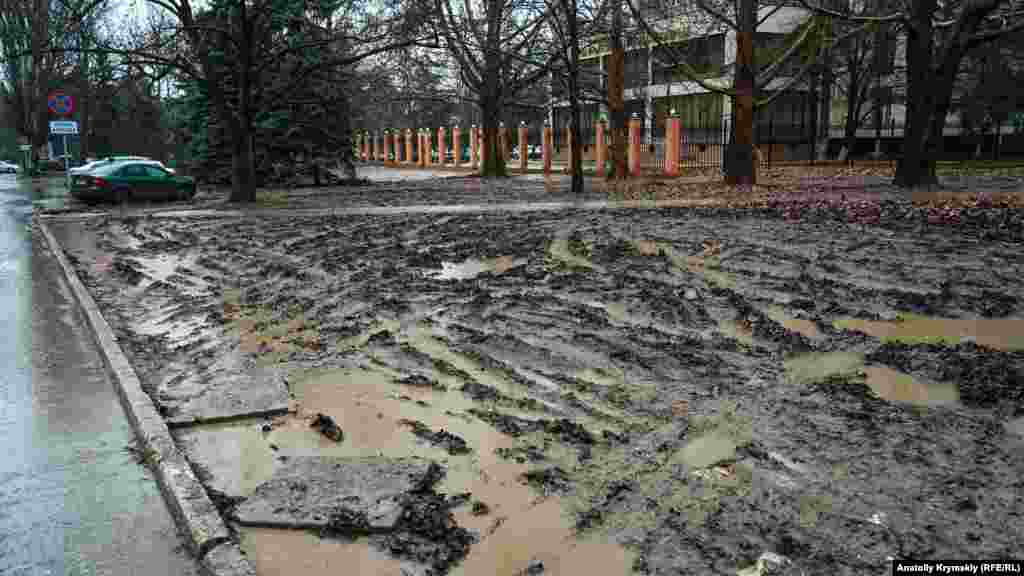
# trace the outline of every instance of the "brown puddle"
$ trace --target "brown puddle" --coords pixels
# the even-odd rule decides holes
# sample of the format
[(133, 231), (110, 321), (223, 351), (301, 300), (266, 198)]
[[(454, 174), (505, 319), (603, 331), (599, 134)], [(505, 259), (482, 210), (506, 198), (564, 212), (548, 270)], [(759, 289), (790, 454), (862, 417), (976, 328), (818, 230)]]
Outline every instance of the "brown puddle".
[(502, 256), (497, 258), (481, 259), (469, 259), (460, 263), (443, 262), (441, 271), (434, 273), (433, 277), (440, 280), (463, 279), (471, 279), (485, 272), (490, 272), (501, 274), (515, 267), (526, 264), (526, 259), (516, 259), (510, 256)]
[(240, 532), (242, 549), (253, 564), (256, 572), (262, 576), (324, 576), (342, 574), (392, 576), (403, 576), (402, 562), (359, 541), (349, 542), (337, 539), (322, 538), (311, 532), (296, 530), (284, 530), (241, 527)]
[(973, 339), (977, 344), (995, 349), (1008, 351), (1017, 350), (1024, 350), (1024, 318), (1013, 318), (991, 319), (985, 318), (959, 319), (936, 318), (911, 315), (901, 315), (901, 320), (891, 322), (846, 318), (837, 319), (832, 323), (836, 328), (860, 331), (883, 341), (894, 341), (910, 343), (942, 343), (955, 345), (966, 339)]
[[(461, 565), (452, 569), (452, 575), (514, 574), (525, 569), (533, 559), (543, 562), (546, 574), (576, 574), (590, 572), (618, 575), (631, 573), (633, 553), (599, 538), (581, 541), (574, 538), (571, 520), (564, 515), (562, 503), (556, 498), (543, 498), (518, 478), (532, 466), (502, 459), (494, 453), (499, 448), (514, 448), (518, 442), (474, 417), (460, 418), (447, 413), (461, 414), (475, 403), (460, 392), (397, 385), (385, 370), (343, 369), (314, 373), (291, 384), (302, 411), (299, 416), (279, 417), (272, 431), (265, 434), (251, 424), (242, 435), (249, 448), (230, 449), (219, 465), (242, 461), (241, 493), (249, 493), (271, 475), (279, 455), (316, 454), (337, 456), (377, 454), (390, 457), (417, 455), (441, 462), (448, 471), (436, 490), (450, 494), (468, 492), (491, 508), (487, 515), (473, 516), (469, 504), (454, 511), (458, 524), (478, 533), (480, 540)], [(399, 562), (372, 550), (365, 542), (343, 543), (323, 542), (313, 535), (299, 532), (245, 529), (243, 544), (260, 574), (276, 574), (287, 567), (293, 573), (318, 574), (343, 567), (352, 574), (400, 574)], [(455, 456), (419, 441), (398, 420), (405, 418), (420, 421), (433, 430), (443, 429), (464, 439), (473, 449), (472, 454)], [(330, 415), (344, 431), (344, 441), (337, 445), (310, 429), (308, 417), (316, 411)], [(209, 447), (226, 445), (219, 440), (203, 443)], [(215, 478), (230, 471), (213, 469)], [(277, 445), (279, 450), (271, 453), (270, 443)]]
[(885, 366), (871, 365), (863, 368), (867, 378), (866, 383), (878, 397), (894, 402), (903, 402), (921, 406), (927, 406), (945, 404), (955, 404), (959, 402), (959, 390), (955, 383), (937, 383), (921, 381), (907, 374)]
[(822, 340), (822, 335), (816, 324), (812, 321), (804, 319), (795, 318), (791, 316), (783, 309), (777, 306), (771, 306), (764, 311), (768, 318), (778, 323), (788, 330), (802, 335), (806, 338), (813, 341)]

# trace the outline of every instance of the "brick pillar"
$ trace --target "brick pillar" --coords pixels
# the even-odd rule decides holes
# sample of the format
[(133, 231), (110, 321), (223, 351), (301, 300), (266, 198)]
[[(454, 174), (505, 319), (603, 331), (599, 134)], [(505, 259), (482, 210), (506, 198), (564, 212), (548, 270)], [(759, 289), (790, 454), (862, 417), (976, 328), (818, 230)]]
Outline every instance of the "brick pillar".
[(680, 138), (680, 120), (673, 109), (666, 121), (665, 142), (665, 174), (668, 176), (679, 176)]
[(565, 129), (565, 138), (568, 162), (564, 172), (568, 174), (573, 174), (573, 153), (571, 129), (568, 125)]
[(452, 130), (452, 144), (454, 164), (456, 168), (460, 167), (461, 161), (461, 130), (459, 126), (455, 126)]
[(406, 152), (404, 160), (405, 164), (413, 164), (414, 161), (413, 156), (414, 151), (413, 144), (413, 132), (411, 128), (407, 128), (406, 131)]
[(437, 139), (438, 143), (438, 164), (443, 167), (446, 163), (446, 130), (443, 126), (438, 129)]
[(482, 170), (485, 163), (485, 158), (486, 150), (483, 133), (483, 128), (481, 127), (477, 129), (478, 131), (478, 143), (480, 147), (479, 154), (479, 158), (481, 170)]
[(370, 159), (370, 135), (368, 131), (364, 133), (363, 142), (363, 160), (368, 162)]
[(545, 175), (549, 175), (551, 171), (552, 155), (552, 128), (546, 124), (543, 128), (542, 145), (542, 152), (543, 170)]
[(499, 129), (499, 136), (498, 134), (499, 142), (499, 156), (503, 162), (507, 162), (508, 145), (507, 130), (503, 122), (501, 122)]
[(595, 159), (596, 163), (595, 172), (598, 177), (605, 175), (605, 164), (607, 157), (607, 145), (605, 135), (606, 124), (603, 119), (595, 124)]
[(520, 159), (520, 169), (525, 174), (528, 169), (528, 129), (526, 123), (522, 122), (519, 127), (518, 132)]
[(476, 125), (472, 125), (470, 132), (470, 158), (471, 168), (475, 171), (478, 167), (478, 155), (479, 149), (478, 150), (479, 141), (478, 129)]
[(629, 123), (629, 144), (628, 153), (629, 171), (632, 176), (639, 176), (640, 174), (641, 132), (641, 123), (639, 118), (635, 112)]
[(391, 139), (390, 133), (388, 129), (385, 129), (383, 133), (383, 160), (385, 165), (390, 165)]
[(427, 167), (429, 164), (429, 139), (425, 130), (421, 129), (419, 133), (419, 166), (423, 168)]

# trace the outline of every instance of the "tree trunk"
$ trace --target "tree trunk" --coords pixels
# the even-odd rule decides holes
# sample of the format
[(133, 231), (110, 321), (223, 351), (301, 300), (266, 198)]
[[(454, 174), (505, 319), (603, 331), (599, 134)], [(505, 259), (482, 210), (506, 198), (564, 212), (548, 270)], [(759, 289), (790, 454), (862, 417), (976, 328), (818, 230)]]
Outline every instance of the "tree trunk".
[(610, 43), (611, 52), (608, 63), (608, 95), (610, 123), (612, 145), (611, 149), (612, 169), (608, 174), (609, 179), (625, 179), (627, 175), (627, 168), (626, 149), (628, 140), (627, 135), (626, 118), (624, 97), (625, 71), (625, 53), (623, 43), (622, 0), (614, 0), (611, 16), (612, 20)]
[[(79, 156), (83, 161), (91, 154), (91, 145), (89, 133), (89, 117), (91, 98), (91, 84), (88, 71), (90, 55), (86, 52), (80, 52), (79, 57), (78, 80), (78, 95), (77, 104), (79, 112)], [(83, 48), (88, 48), (88, 36), (83, 34), (80, 41)]]
[(501, 149), (498, 133), (502, 110), (501, 75), (501, 51), (500, 41), (502, 4), (501, 0), (487, 0), (487, 30), (485, 59), (484, 84), (480, 104), (482, 115), (484, 157), (480, 172), (481, 177), (506, 177), (505, 155)]
[(828, 147), (830, 139), (832, 90), (834, 79), (832, 64), (831, 50), (826, 49), (824, 57), (821, 90), (821, 96), (819, 106), (819, 114), (816, 154), (817, 160), (824, 161), (828, 159)]
[(571, 193), (576, 194), (583, 194), (582, 153), (582, 144), (580, 134), (579, 62), (579, 41), (576, 15), (577, 11), (577, 0), (569, 0), (566, 17), (568, 22), (568, 33), (570, 45), (568, 85), (570, 102), (570, 131), (572, 167), (571, 172)]
[[(907, 70), (907, 112), (903, 143), (903, 155), (897, 167), (894, 184), (903, 188), (931, 187), (937, 184), (934, 160), (929, 157), (928, 150), (931, 117), (934, 111), (935, 100), (933, 96), (940, 88), (934, 84), (931, 77), (934, 70), (932, 65), (933, 35), (931, 20), (931, 10), (927, 10), (925, 18), (916, 20), (913, 26), (907, 26), (906, 52)], [(930, 4), (934, 8), (935, 0), (925, 0), (925, 4)]]
[(49, 87), (49, 72), (47, 60), (44, 56), (47, 41), (49, 18), (49, 4), (47, 0), (35, 0), (33, 13), (32, 42), (32, 55), (33, 79), (35, 86), (32, 108), (35, 112), (35, 124), (32, 136), (32, 143), (37, 157), (42, 156), (42, 152), (48, 143), (49, 129), (48, 121), (49, 115), (47, 100)]
[(232, 188), (230, 198), (230, 202), (254, 202), (256, 197), (255, 182), (254, 149), (251, 103), (251, 83), (252, 61), (251, 36), (246, 11), (246, 4), (243, 0), (239, 5), (237, 42), (239, 49), (239, 65), (237, 70), (238, 108), (234, 121), (230, 123), (232, 134), (232, 161), (233, 169)]
[(754, 138), (753, 129), (754, 115), (753, 104), (755, 84), (755, 74), (753, 58), (753, 43), (757, 1), (753, 0), (740, 0), (739, 29), (737, 33), (737, 58), (734, 83), (736, 92), (733, 123), (732, 138), (727, 150), (725, 170), (727, 185), (752, 186), (756, 183), (756, 173), (754, 165)]

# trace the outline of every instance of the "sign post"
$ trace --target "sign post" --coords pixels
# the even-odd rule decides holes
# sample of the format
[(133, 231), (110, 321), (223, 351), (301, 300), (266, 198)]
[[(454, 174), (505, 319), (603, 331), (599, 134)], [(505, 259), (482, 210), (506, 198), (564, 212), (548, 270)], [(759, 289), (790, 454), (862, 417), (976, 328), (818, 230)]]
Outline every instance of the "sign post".
[(65, 171), (68, 171), (68, 143), (67, 141), (68, 135), (78, 134), (78, 123), (75, 121), (50, 121), (50, 134), (60, 134), (63, 142)]

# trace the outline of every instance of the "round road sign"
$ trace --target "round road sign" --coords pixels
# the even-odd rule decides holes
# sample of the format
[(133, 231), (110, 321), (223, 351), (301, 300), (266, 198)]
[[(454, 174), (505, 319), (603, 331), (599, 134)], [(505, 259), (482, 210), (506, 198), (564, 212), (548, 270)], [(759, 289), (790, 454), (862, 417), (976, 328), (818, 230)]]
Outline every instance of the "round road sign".
[(60, 91), (55, 91), (48, 96), (48, 106), (50, 111), (57, 115), (66, 116), (72, 114), (74, 107), (73, 98), (69, 95)]

